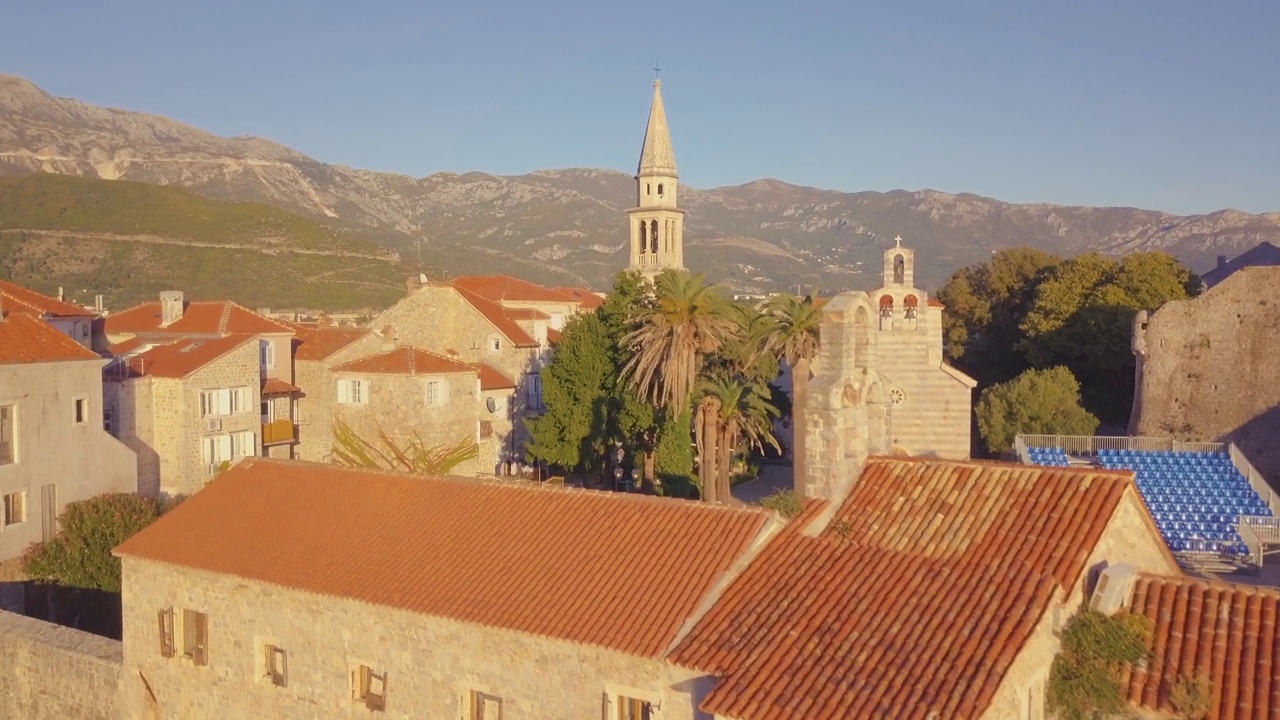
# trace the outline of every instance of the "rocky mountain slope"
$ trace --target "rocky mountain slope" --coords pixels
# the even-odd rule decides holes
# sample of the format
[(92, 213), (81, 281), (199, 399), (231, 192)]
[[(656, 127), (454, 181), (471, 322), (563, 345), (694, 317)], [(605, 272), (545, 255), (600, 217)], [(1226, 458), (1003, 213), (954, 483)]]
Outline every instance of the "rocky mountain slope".
[[(409, 262), (417, 259), (443, 273), (507, 272), (547, 283), (604, 286), (625, 261), (623, 212), (633, 201), (633, 184), (627, 173), (590, 169), (546, 170), (519, 176), (440, 173), (422, 179), (326, 164), (278, 144), (254, 137), (222, 138), (156, 115), (98, 107), (50, 96), (25, 80), (0, 74), (0, 174), (41, 172), (182, 186), (214, 198), (263, 201), (347, 228), (399, 251)], [(1096, 250), (1113, 253), (1161, 248), (1203, 271), (1217, 254), (1234, 255), (1263, 240), (1280, 241), (1280, 213), (1253, 215), (1229, 210), (1189, 217), (1129, 208), (1097, 208), (1007, 203), (970, 194), (953, 195), (929, 190), (847, 193), (816, 189), (765, 179), (734, 187), (680, 190), (686, 217), (686, 264), (742, 290), (764, 290), (800, 284), (832, 290), (875, 285), (881, 252), (899, 234), (917, 251), (919, 279), (927, 286), (938, 286), (955, 267), (981, 260), (1003, 246), (1030, 245), (1062, 253)]]

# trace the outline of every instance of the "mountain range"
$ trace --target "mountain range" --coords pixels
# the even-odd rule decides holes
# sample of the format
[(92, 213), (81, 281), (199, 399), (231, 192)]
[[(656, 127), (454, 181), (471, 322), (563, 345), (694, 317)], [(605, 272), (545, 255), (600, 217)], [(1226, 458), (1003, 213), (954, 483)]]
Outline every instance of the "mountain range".
[[(517, 176), (439, 173), (422, 178), (328, 164), (274, 142), (254, 137), (220, 137), (158, 115), (101, 107), (51, 96), (23, 78), (0, 74), (0, 176), (39, 172), (179, 186), (214, 199), (259, 202), (284, 208), (398, 252), (410, 274), (417, 262), (433, 274), (507, 273), (552, 285), (579, 284), (604, 290), (626, 262), (624, 210), (634, 203), (634, 182), (628, 174), (614, 170), (577, 168), (539, 171)], [(876, 287), (883, 250), (899, 235), (917, 252), (917, 278), (924, 287), (938, 287), (955, 268), (985, 259), (1000, 248), (1029, 245), (1065, 255), (1093, 250), (1113, 254), (1144, 250), (1165, 250), (1201, 272), (1212, 266), (1216, 255), (1234, 256), (1262, 241), (1280, 242), (1280, 213), (1251, 214), (1228, 209), (1204, 215), (1181, 216), (1152, 210), (1007, 203), (973, 194), (950, 194), (932, 190), (846, 193), (763, 179), (741, 185), (709, 189), (680, 188), (685, 210), (686, 265), (743, 293), (799, 286), (831, 290)]]

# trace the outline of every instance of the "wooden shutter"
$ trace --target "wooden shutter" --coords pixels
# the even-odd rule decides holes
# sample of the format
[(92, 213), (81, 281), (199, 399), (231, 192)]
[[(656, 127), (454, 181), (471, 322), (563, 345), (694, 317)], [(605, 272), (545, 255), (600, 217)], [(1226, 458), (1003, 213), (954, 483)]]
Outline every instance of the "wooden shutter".
[(194, 613), (193, 618), (195, 625), (195, 644), (193, 649), (192, 658), (194, 664), (198, 666), (204, 666), (208, 664), (208, 628), (207, 615), (204, 613)]
[(218, 462), (229, 460), (232, 458), (231, 449), (231, 435), (221, 435), (216, 437), (218, 446), (217, 459)]
[(214, 438), (210, 437), (202, 439), (202, 452), (203, 464), (207, 466), (213, 464), (214, 455), (215, 451)]
[(344, 379), (339, 379), (337, 382), (337, 387), (338, 403), (345, 404), (350, 402), (350, 392), (349, 381)]
[(230, 415), (231, 401), (231, 393), (230, 389), (222, 389), (217, 391), (218, 399), (218, 414), (224, 416)]
[(174, 614), (172, 608), (158, 610), (160, 649), (162, 657), (167, 658), (173, 658), (175, 654), (174, 639), (174, 624), (173, 626)]
[(444, 406), (449, 404), (450, 400), (450, 384), (448, 379), (443, 379), (440, 381), (439, 392), (439, 405)]

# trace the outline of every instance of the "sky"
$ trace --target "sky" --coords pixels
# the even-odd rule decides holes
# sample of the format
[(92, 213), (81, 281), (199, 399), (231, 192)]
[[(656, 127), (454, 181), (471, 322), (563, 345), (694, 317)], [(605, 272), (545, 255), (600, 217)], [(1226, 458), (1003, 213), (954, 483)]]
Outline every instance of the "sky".
[(282, 143), (326, 162), (422, 177), (440, 171), (518, 174), (545, 168), (598, 167), (635, 172), (657, 63), (682, 184), (703, 189), (765, 178), (844, 191), (919, 189), (976, 193), (1008, 201), (1131, 206), (1194, 214), (1230, 207), (1253, 212), (1280, 210), (1280, 3), (1272, 1), (1134, 0), (839, 2), (740, 0), (736, 2), (468, 1), (163, 2), (135, 0), (0, 2), (0, 71), (26, 77), (53, 95), (164, 115), (221, 135), (255, 135)]

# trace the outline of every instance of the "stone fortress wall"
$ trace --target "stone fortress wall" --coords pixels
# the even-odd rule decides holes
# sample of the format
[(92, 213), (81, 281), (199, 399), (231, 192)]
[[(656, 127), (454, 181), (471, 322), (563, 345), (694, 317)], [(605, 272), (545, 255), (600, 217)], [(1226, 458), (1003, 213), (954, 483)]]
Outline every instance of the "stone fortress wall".
[(0, 666), (5, 670), (0, 675), (0, 717), (28, 720), (113, 720), (118, 717), (117, 697), (123, 670), (122, 643), (99, 636), (0, 610)]
[(1280, 485), (1280, 362), (1280, 267), (1243, 268), (1195, 299), (1171, 302), (1151, 314), (1139, 313), (1133, 324), (1133, 348), (1137, 361), (1136, 389), (1129, 431), (1132, 435), (1173, 437), (1184, 441), (1215, 441), (1235, 443), (1274, 488)]

